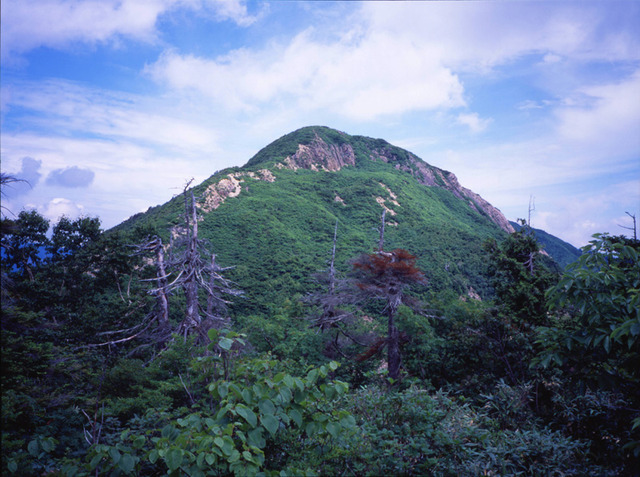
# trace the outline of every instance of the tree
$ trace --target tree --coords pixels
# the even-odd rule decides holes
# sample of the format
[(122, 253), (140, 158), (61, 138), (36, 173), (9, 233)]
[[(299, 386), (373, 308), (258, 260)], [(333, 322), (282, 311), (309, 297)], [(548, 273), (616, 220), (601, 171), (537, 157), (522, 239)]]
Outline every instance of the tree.
[(21, 212), (16, 220), (3, 219), (1, 245), (3, 252), (2, 256), (6, 271), (10, 271), (15, 274), (28, 276), (30, 282), (34, 283), (34, 269), (39, 268), (43, 262), (43, 254), (45, 247), (49, 246), (50, 242), (46, 235), (49, 228), (49, 221), (43, 217), (34, 210)]
[[(572, 409), (580, 410), (576, 403), (587, 402), (586, 409), (571, 429), (579, 437), (588, 436), (602, 455), (610, 456), (609, 461), (622, 462), (628, 475), (638, 475), (640, 469), (640, 397), (638, 393), (640, 377), (640, 241), (622, 236), (610, 236), (606, 234), (595, 234), (577, 261), (569, 265), (558, 283), (548, 291), (549, 309), (555, 314), (554, 321), (548, 326), (539, 328), (537, 341), (540, 351), (534, 363), (543, 368), (553, 367), (566, 382), (559, 392), (562, 396), (572, 389), (577, 396), (569, 396)], [(557, 396), (553, 402), (562, 402)]]
[(389, 377), (396, 381), (399, 377), (401, 363), (400, 342), (400, 335), (395, 322), (397, 312), (400, 304), (414, 305), (413, 301), (406, 295), (406, 291), (411, 285), (428, 283), (422, 271), (415, 264), (416, 258), (407, 251), (402, 249), (397, 249), (390, 252), (380, 251), (370, 254), (364, 254), (354, 261), (353, 265), (356, 276), (356, 285), (367, 298), (379, 300), (383, 300), (385, 304), (384, 310), (387, 316), (387, 334), (386, 343), (388, 355), (388, 369)]
[[(569, 265), (558, 284), (549, 290), (548, 294), (551, 310), (570, 314), (573, 319), (562, 340), (569, 347), (567, 351), (571, 352), (571, 346), (581, 346), (588, 350), (593, 350), (601, 360), (613, 360), (614, 367), (610, 370), (611, 374), (630, 379), (635, 383), (640, 382), (640, 299), (640, 241), (621, 236), (613, 237), (606, 234), (594, 234), (594, 239), (582, 249), (583, 253), (575, 263)], [(563, 359), (558, 355), (547, 354), (546, 364), (551, 359), (560, 363)]]
[[(190, 334), (197, 334), (201, 341), (205, 340), (207, 329), (213, 327), (221, 328), (226, 322), (226, 305), (230, 303), (224, 296), (240, 296), (242, 291), (234, 288), (232, 282), (223, 276), (223, 272), (232, 267), (220, 267), (216, 262), (216, 255), (208, 250), (205, 243), (198, 236), (198, 221), (196, 201), (193, 191), (187, 191), (189, 183), (184, 188), (185, 212), (185, 225), (182, 240), (170, 245), (171, 256), (165, 264), (164, 246), (158, 236), (149, 237), (141, 244), (137, 246), (138, 253), (150, 251), (154, 253), (157, 272), (155, 280), (157, 286), (149, 292), (157, 297), (157, 322), (165, 328), (168, 321), (168, 298), (175, 289), (181, 288), (184, 292), (185, 302), (184, 316), (178, 327), (177, 332), (185, 337)], [(202, 290), (206, 296), (206, 308), (200, 304), (200, 294)], [(208, 254), (210, 259), (205, 259)]]
[(503, 313), (522, 323), (541, 325), (546, 321), (546, 304), (545, 291), (557, 281), (557, 267), (551, 259), (543, 253), (540, 245), (537, 241), (533, 230), (522, 220), (524, 227), (518, 231), (511, 234), (500, 244), (493, 240), (489, 240), (484, 246), (489, 253), (489, 270), (498, 303)]
[(362, 345), (364, 345), (345, 329), (345, 324), (353, 320), (354, 313), (350, 305), (354, 305), (357, 299), (356, 295), (353, 291), (351, 282), (346, 279), (341, 279), (336, 276), (335, 263), (336, 246), (337, 242), (338, 221), (336, 220), (334, 231), (332, 253), (329, 267), (325, 273), (316, 274), (315, 278), (318, 282), (326, 287), (326, 291), (310, 293), (306, 301), (316, 308), (317, 312), (308, 317), (312, 327), (317, 327), (323, 332), (333, 329), (336, 330), (332, 343), (333, 348), (339, 353), (345, 356), (339, 345), (339, 338), (341, 334), (353, 342)]

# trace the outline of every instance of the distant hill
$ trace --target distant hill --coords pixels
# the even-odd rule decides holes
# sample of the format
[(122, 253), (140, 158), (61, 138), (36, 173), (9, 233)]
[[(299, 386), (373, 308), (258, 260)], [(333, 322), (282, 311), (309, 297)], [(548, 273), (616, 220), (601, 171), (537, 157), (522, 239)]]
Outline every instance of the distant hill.
[[(576, 260), (580, 256), (581, 252), (579, 249), (568, 243), (540, 229), (532, 228), (538, 241), (543, 247), (544, 250), (563, 268)], [(523, 227), (515, 222), (510, 222), (515, 230), (519, 230)]]
[[(364, 252), (371, 252), (376, 246), (382, 210), (386, 208), (385, 249), (405, 248), (418, 257), (418, 263), (429, 279), (428, 295), (447, 293), (457, 296), (477, 293), (485, 297), (492, 293), (486, 277), (487, 258), (481, 244), (488, 238), (502, 239), (514, 229), (502, 213), (477, 194), (461, 186), (453, 173), (431, 166), (410, 152), (390, 144), (386, 140), (352, 135), (322, 126), (311, 126), (289, 133), (261, 150), (243, 166), (220, 171), (193, 189), (198, 202), (200, 237), (209, 240), (221, 266), (235, 266), (229, 275), (247, 295), (235, 305), (236, 312), (267, 314), (292, 297), (305, 294), (316, 287), (312, 274), (326, 268), (331, 253), (334, 225), (338, 221), (337, 269), (344, 274), (350, 269), (349, 260)], [(139, 226), (153, 227), (166, 241), (183, 226), (184, 198), (176, 197), (169, 202), (132, 217), (115, 229), (124, 230)]]

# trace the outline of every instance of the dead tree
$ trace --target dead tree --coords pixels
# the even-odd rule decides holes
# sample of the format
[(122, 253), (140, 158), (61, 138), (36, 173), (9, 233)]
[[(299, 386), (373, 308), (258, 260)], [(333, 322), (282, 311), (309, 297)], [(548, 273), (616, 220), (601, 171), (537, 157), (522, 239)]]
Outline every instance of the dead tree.
[(360, 340), (347, 330), (350, 323), (354, 318), (354, 307), (357, 296), (350, 281), (345, 279), (341, 279), (336, 276), (335, 261), (338, 225), (338, 221), (336, 219), (331, 258), (327, 271), (314, 276), (317, 282), (325, 286), (325, 291), (320, 291), (309, 294), (305, 301), (316, 307), (316, 312), (307, 317), (310, 322), (310, 327), (317, 328), (320, 332), (335, 331), (332, 343), (333, 348), (344, 357), (344, 353), (340, 348), (338, 338), (342, 335), (358, 345), (365, 346)]
[[(174, 331), (186, 338), (189, 335), (196, 335), (199, 341), (207, 341), (207, 330), (213, 327), (220, 328), (229, 321), (226, 316), (227, 306), (231, 303), (225, 296), (242, 296), (242, 291), (234, 288), (234, 284), (223, 276), (224, 272), (234, 267), (221, 267), (215, 262), (216, 255), (211, 253), (211, 261), (202, 259), (209, 253), (203, 241), (198, 238), (198, 220), (195, 196), (192, 191), (187, 191), (188, 183), (184, 190), (185, 202), (185, 236), (183, 241), (171, 240), (169, 259), (165, 259), (165, 248), (159, 236), (153, 236), (136, 246), (134, 254), (153, 254), (156, 268), (156, 277), (144, 280), (155, 282), (155, 286), (148, 293), (156, 297), (156, 305), (154, 311), (148, 314), (140, 324), (128, 329), (109, 332), (102, 334), (130, 334), (124, 338), (89, 346), (109, 346), (141, 338), (145, 342), (136, 349), (168, 341)], [(186, 302), (183, 318), (175, 330), (171, 325), (169, 318), (169, 297), (177, 289), (182, 289)], [(199, 305), (202, 295), (206, 296), (206, 308)], [(156, 327), (152, 326), (153, 322), (157, 323)]]
[(154, 314), (158, 327), (163, 328), (169, 328), (169, 303), (167, 294), (168, 292), (168, 275), (166, 271), (165, 255), (162, 240), (158, 235), (149, 238), (141, 244), (136, 246), (135, 254), (140, 255), (149, 252), (153, 253), (155, 257), (156, 273), (156, 287), (148, 292), (156, 297), (156, 309)]
[(636, 215), (631, 213), (627, 211), (626, 214), (631, 218), (633, 222), (633, 226), (632, 227), (620, 225), (619, 226), (625, 229), (634, 231), (633, 232), (633, 237), (634, 241), (637, 240), (636, 218)]
[[(197, 334), (206, 340), (206, 330), (212, 327), (220, 327), (227, 319), (219, 312), (225, 312), (229, 302), (224, 296), (241, 296), (243, 292), (235, 288), (233, 283), (224, 277), (222, 273), (234, 267), (218, 267), (213, 253), (208, 265), (202, 257), (211, 253), (206, 248), (204, 242), (198, 238), (198, 222), (196, 202), (193, 191), (187, 192), (186, 186), (184, 192), (185, 199), (186, 244), (183, 254), (175, 253), (174, 267), (177, 271), (177, 277), (167, 286), (170, 290), (179, 286), (183, 289), (186, 301), (185, 314), (178, 328), (178, 333), (185, 337), (189, 334)], [(200, 304), (200, 294), (201, 290), (207, 296), (207, 305), (204, 309)]]
[(182, 264), (181, 276), (183, 277), (181, 283), (186, 300), (185, 315), (177, 331), (185, 336), (200, 327), (201, 319), (199, 312), (198, 294), (199, 284), (199, 273), (202, 268), (202, 263), (200, 259), (200, 254), (198, 250), (198, 225), (196, 203), (193, 191), (188, 195), (185, 187), (185, 218), (187, 233), (187, 247)]
[(379, 252), (383, 251), (384, 245), (385, 220), (386, 214), (386, 209), (383, 208), (381, 220), (381, 225), (379, 229), (380, 236), (379, 237), (378, 250)]

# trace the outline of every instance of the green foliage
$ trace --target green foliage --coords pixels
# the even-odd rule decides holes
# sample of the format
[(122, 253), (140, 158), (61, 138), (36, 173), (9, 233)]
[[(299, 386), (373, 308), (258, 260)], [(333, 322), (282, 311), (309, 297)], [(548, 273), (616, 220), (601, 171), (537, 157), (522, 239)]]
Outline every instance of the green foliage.
[[(244, 175), (240, 198), (230, 197), (212, 213), (201, 212), (200, 233), (216, 253), (220, 265), (236, 264), (231, 277), (247, 294), (231, 307), (233, 329), (210, 329), (208, 347), (173, 335), (156, 341), (116, 340), (149, 325), (154, 303), (146, 282), (157, 273), (128, 246), (157, 233), (168, 244), (171, 228), (184, 223), (182, 197), (152, 209), (103, 234), (98, 218), (61, 219), (47, 239), (48, 222), (33, 210), (2, 222), (2, 475), (588, 475), (637, 475), (638, 435), (638, 285), (637, 244), (604, 235), (548, 296), (556, 305), (549, 315), (543, 290), (554, 281), (553, 270), (527, 228), (508, 238), (483, 214), (443, 187), (448, 173), (417, 162), (415, 156), (380, 139), (353, 136), (316, 126), (291, 133), (256, 155), (245, 168), (222, 171), (194, 189), (197, 198), (229, 172), (244, 172), (274, 165), (317, 136), (333, 146), (352, 145), (357, 165), (334, 172), (274, 168), (275, 184)], [(347, 358), (363, 351), (335, 329), (323, 334), (308, 328), (304, 296), (321, 286), (312, 279), (314, 272), (325, 269), (336, 219), (339, 223), (336, 269), (344, 275), (352, 266), (348, 260), (375, 247), (381, 200), (397, 214), (387, 213), (386, 246), (412, 250), (430, 283), (410, 298), (432, 303), (437, 312), (397, 307), (405, 379), (389, 393), (379, 362), (351, 364)], [(383, 334), (384, 304), (369, 304), (366, 320), (355, 317), (344, 330), (365, 342)], [(170, 295), (170, 321), (180, 322), (184, 297)], [(435, 186), (427, 187), (416, 180), (422, 166), (433, 172)], [(536, 344), (543, 351), (531, 367)], [(342, 366), (328, 360), (342, 356)], [(481, 246), (489, 239), (488, 256)], [(476, 290), (484, 301), (472, 299)]]
[(503, 313), (524, 324), (545, 324), (547, 305), (545, 294), (546, 290), (557, 281), (557, 272), (552, 261), (540, 253), (541, 248), (532, 230), (526, 226), (515, 232), (499, 245), (495, 241), (490, 241), (485, 244), (486, 250), (490, 253), (491, 263), (489, 272), (492, 277), (492, 284), (495, 290), (497, 300), (502, 309)]
[(640, 339), (640, 262), (638, 258), (639, 245), (637, 241), (597, 234), (588, 246), (584, 247), (582, 255), (578, 261), (568, 267), (559, 283), (548, 292), (551, 308), (560, 312), (556, 322), (556, 326), (541, 328), (539, 342), (543, 350), (538, 363), (545, 367), (553, 363), (558, 365), (571, 364), (582, 379), (608, 381), (610, 386), (636, 386), (640, 380)]
[[(431, 394), (422, 389), (411, 387), (403, 391), (390, 393), (374, 387), (367, 387), (354, 392), (347, 403), (349, 409), (355, 416), (361, 431), (352, 443), (353, 452), (341, 468), (357, 475), (548, 475), (551, 468), (558, 475), (606, 475), (606, 471), (591, 464), (587, 458), (587, 447), (584, 443), (567, 438), (560, 433), (531, 426), (524, 429), (502, 429), (501, 423), (492, 417), (493, 409), (474, 408), (462, 398), (457, 399), (440, 392)], [(512, 390), (502, 389), (501, 397), (485, 396), (491, 406), (505, 407), (502, 403), (511, 399)], [(339, 468), (335, 468), (335, 475), (343, 475)]]
[(596, 234), (579, 259), (567, 268), (559, 283), (548, 291), (551, 309), (558, 314), (549, 326), (539, 328), (537, 341), (540, 351), (533, 364), (541, 368), (557, 368), (563, 380), (554, 398), (555, 416), (576, 435), (584, 435), (592, 439), (601, 452), (607, 452), (628, 469), (638, 469), (638, 460), (640, 435), (637, 428), (632, 428), (632, 421), (638, 418), (640, 401), (637, 391), (640, 380), (640, 265), (638, 258), (639, 242), (622, 237), (612, 237), (605, 234)]
[[(348, 439), (355, 426), (354, 420), (348, 412), (335, 407), (349, 387), (343, 382), (327, 380), (329, 373), (337, 368), (337, 363), (309, 369), (305, 376), (300, 377), (278, 370), (282, 365), (275, 360), (242, 360), (234, 370), (232, 380), (216, 379), (208, 385), (212, 404), (167, 423), (160, 429), (149, 431), (144, 435), (133, 435), (125, 431), (115, 445), (93, 445), (88, 458), (88, 468), (101, 474), (117, 471), (125, 474), (167, 472), (171, 475), (254, 475), (261, 471), (271, 473), (276, 470), (298, 475), (317, 472), (328, 452), (336, 452)], [(228, 351), (241, 338), (229, 333), (221, 334), (214, 331), (210, 334), (217, 340), (214, 346)]]

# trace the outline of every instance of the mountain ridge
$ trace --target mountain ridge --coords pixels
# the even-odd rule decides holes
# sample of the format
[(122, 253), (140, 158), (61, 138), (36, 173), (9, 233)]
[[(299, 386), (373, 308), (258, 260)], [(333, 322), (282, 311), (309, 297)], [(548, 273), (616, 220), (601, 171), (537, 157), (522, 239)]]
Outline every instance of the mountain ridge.
[[(418, 257), (418, 264), (429, 278), (425, 293), (431, 297), (443, 294), (486, 299), (493, 294), (487, 273), (487, 258), (482, 244), (488, 239), (502, 240), (512, 228), (502, 213), (476, 194), (460, 185), (453, 173), (431, 166), (410, 152), (382, 140), (348, 134), (321, 126), (313, 126), (296, 130), (267, 145), (242, 166), (222, 170), (192, 188), (197, 204), (200, 237), (210, 243), (220, 266), (235, 266), (228, 274), (246, 293), (244, 299), (233, 305), (236, 315), (268, 315), (294, 296), (303, 296), (319, 286), (312, 276), (327, 266), (336, 221), (338, 225), (336, 268), (341, 275), (350, 272), (350, 259), (376, 248), (382, 211), (386, 209), (385, 249), (404, 248)], [(176, 197), (170, 201), (131, 218), (116, 228), (122, 230), (146, 226), (162, 237), (165, 244), (184, 231), (184, 197)]]
[[(306, 126), (283, 136), (262, 149), (247, 162), (243, 168), (255, 169), (259, 166), (264, 167), (258, 171), (265, 176), (269, 166), (280, 169), (285, 168), (295, 170), (299, 169), (320, 170), (335, 172), (346, 166), (357, 166), (366, 160), (379, 161), (392, 164), (397, 169), (414, 176), (422, 184), (429, 187), (441, 187), (450, 191), (459, 198), (467, 201), (469, 206), (480, 213), (485, 214), (504, 231), (510, 233), (515, 230), (500, 210), (493, 206), (478, 194), (461, 186), (455, 174), (430, 165), (412, 153), (389, 143), (383, 139), (376, 139), (364, 136), (355, 136), (324, 126)], [(231, 190), (228, 180), (223, 177), (221, 187), (211, 189), (210, 195), (217, 197), (214, 202), (225, 196), (235, 196), (240, 193), (237, 182)], [(232, 182), (238, 179), (230, 173)], [(275, 180), (272, 173), (269, 180)], [(368, 155), (363, 149), (368, 150)]]

